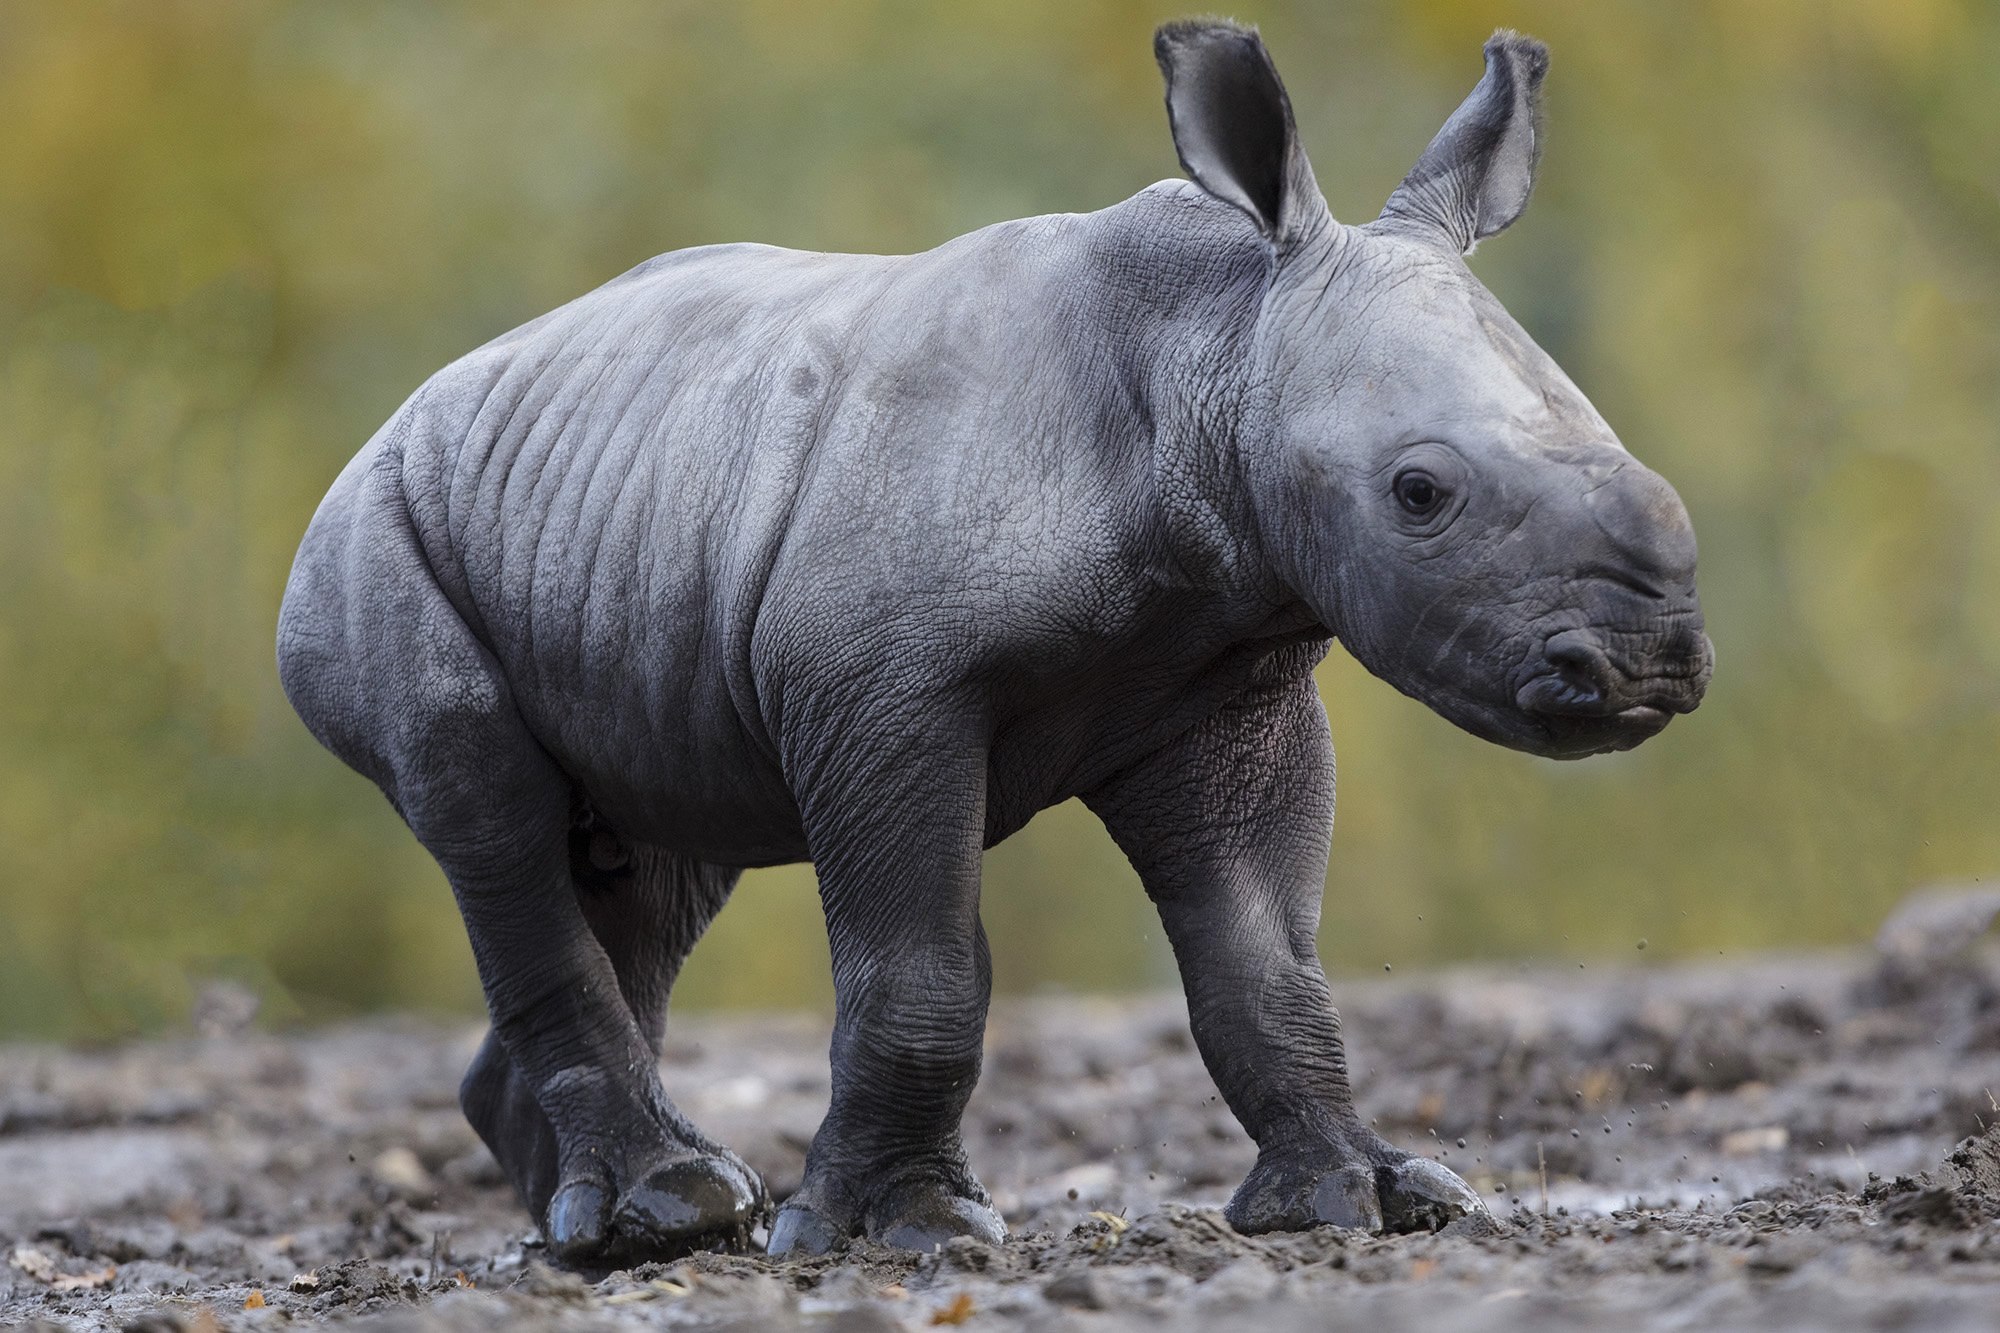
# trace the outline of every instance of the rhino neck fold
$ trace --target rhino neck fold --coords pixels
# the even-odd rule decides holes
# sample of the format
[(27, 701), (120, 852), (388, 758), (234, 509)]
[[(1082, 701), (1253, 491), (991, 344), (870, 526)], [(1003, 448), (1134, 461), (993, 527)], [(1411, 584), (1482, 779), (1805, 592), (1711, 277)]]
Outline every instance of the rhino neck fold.
[(1099, 216), (1118, 219), (1106, 232), (1106, 253), (1092, 258), (1097, 272), (1130, 274), (1130, 280), (1104, 282), (1099, 303), (1107, 318), (1091, 335), (1113, 350), (1147, 453), (1138, 494), (1139, 520), (1160, 583), (1209, 592), (1221, 608), (1258, 622), (1288, 598), (1265, 556), (1243, 462), (1268, 414), (1266, 376), (1258, 367), (1258, 332), (1273, 285), (1291, 261), (1280, 261), (1238, 211), (1176, 183), (1154, 187)]

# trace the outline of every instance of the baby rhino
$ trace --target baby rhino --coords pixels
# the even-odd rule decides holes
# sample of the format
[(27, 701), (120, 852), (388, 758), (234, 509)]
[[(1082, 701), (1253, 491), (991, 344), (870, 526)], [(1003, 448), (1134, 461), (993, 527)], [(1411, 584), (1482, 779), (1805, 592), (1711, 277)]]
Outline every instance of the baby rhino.
[(448, 877), (468, 929), (493, 1026), (462, 1085), (462, 1106), (564, 1261), (603, 1266), (749, 1238), (771, 1206), (759, 1177), (676, 1110), (657, 1065), (674, 975), (745, 867), (811, 860), (820, 882), (837, 994), (830, 1108), (767, 1239), (771, 1253), (819, 1253), (859, 1235), (914, 1249), (1005, 1231), (962, 1151), (959, 1121), (978, 1076), (991, 973), (979, 916), (980, 854), (1051, 805), (1080, 796), (1132, 860), (1165, 923), (1206, 1067), (1261, 1154), (1226, 1210), (1238, 1230), (1435, 1228), (1481, 1204), (1450, 1171), (1391, 1146), (1358, 1119), (1315, 938), (1334, 808), (1334, 755), (1311, 671), (1336, 637), (1372, 671), (1478, 736), (1548, 757), (1631, 748), (1697, 704), (1710, 674), (1687, 513), (1465, 267), (1462, 256), (1523, 211), (1539, 154), (1543, 46), (1503, 32), (1485, 46), (1486, 73), (1371, 224), (1340, 224), (1320, 196), (1274, 66), (1254, 31), (1201, 21), (1157, 33), (1173, 137), (1187, 175), (1099, 212), (1003, 222), (915, 256), (824, 255), (737, 244), (670, 253), (472, 353), (427, 381), (340, 474), (302, 541), (278, 625), (283, 685), (317, 738), (380, 787)]

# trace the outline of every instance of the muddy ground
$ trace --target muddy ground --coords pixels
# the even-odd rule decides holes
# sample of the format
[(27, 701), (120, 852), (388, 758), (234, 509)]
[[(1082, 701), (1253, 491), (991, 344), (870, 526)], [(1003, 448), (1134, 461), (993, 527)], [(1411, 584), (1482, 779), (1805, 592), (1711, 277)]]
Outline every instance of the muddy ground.
[[(922, 1259), (865, 1247), (815, 1263), (710, 1254), (603, 1276), (556, 1272), (453, 1100), (477, 1031), (382, 1021), (290, 1036), (238, 1031), (89, 1052), (0, 1046), (0, 1324), (194, 1331), (338, 1324), (383, 1329), (726, 1327), (827, 1329), (1178, 1328), (1993, 1327), (2000, 1322), (2000, 1034), (2000, 954), (1961, 949), (1979, 915), (1932, 904), (1883, 953), (1617, 970), (1572, 965), (1351, 981), (1339, 987), (1363, 1109), (1393, 1140), (1438, 1155), (1490, 1198), (1495, 1220), (1433, 1236), (1383, 1238), (1336, 1231), (1250, 1239), (1232, 1233), (1217, 1210), (1253, 1155), (1193, 1053), (1178, 998), (1052, 999), (998, 1005), (967, 1132), (971, 1155), (1015, 1234), (1004, 1247), (962, 1242)], [(793, 1017), (696, 1017), (677, 1022), (666, 1059), (668, 1086), (697, 1120), (744, 1152), (781, 1193), (794, 1184), (827, 1091), (823, 1022)]]

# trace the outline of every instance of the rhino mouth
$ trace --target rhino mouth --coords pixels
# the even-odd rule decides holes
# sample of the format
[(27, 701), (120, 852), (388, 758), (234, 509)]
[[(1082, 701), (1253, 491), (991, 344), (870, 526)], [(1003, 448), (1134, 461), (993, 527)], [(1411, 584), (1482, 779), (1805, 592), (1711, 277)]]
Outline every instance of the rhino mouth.
[(1518, 688), (1514, 701), (1521, 710), (1544, 717), (1611, 720), (1625, 726), (1660, 728), (1675, 715), (1693, 711), (1699, 705), (1712, 671), (1712, 649), (1706, 636), (1696, 631), (1670, 659), (1648, 662), (1638, 671), (1620, 667), (1597, 634), (1584, 630), (1568, 630), (1552, 636), (1544, 645), (1540, 669)]
[(1610, 713), (1568, 714), (1544, 712), (1530, 713), (1543, 740), (1535, 750), (1553, 758), (1576, 758), (1631, 749), (1665, 729), (1678, 712), (1641, 703)]
[(1713, 649), (1700, 628), (1688, 628), (1669, 637), (1667, 648), (1627, 667), (1616, 663), (1593, 630), (1566, 630), (1549, 638), (1526, 672), (1484, 694), (1470, 695), (1433, 679), (1404, 689), (1471, 734), (1506, 747), (1550, 759), (1569, 760), (1631, 749), (1665, 729), (1674, 718), (1698, 708), (1713, 672)]
[(1593, 719), (1626, 725), (1662, 727), (1674, 716), (1690, 712), (1699, 706), (1700, 694), (1688, 687), (1687, 678), (1667, 677), (1652, 681), (1632, 682), (1615, 695), (1560, 674), (1536, 676), (1518, 690), (1515, 701), (1520, 710), (1543, 718)]
[(1515, 707), (1531, 718), (1551, 755), (1566, 757), (1629, 749), (1662, 731), (1675, 716), (1694, 711), (1699, 705), (1712, 671), (1712, 650), (1705, 636), (1699, 635), (1672, 661), (1648, 663), (1643, 671), (1629, 671), (1616, 664), (1596, 634), (1574, 629), (1553, 636), (1544, 647), (1540, 669), (1521, 684), (1514, 696)]

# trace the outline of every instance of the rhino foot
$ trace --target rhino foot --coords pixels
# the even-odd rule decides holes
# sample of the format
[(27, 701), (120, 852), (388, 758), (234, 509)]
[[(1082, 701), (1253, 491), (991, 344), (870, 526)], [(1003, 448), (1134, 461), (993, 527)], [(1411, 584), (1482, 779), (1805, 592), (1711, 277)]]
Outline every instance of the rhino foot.
[(983, 1188), (966, 1172), (945, 1180), (926, 1173), (911, 1173), (877, 1190), (867, 1203), (843, 1207), (834, 1201), (854, 1196), (824, 1181), (809, 1181), (780, 1211), (772, 1228), (768, 1251), (773, 1256), (813, 1256), (825, 1254), (860, 1234), (894, 1248), (923, 1252), (939, 1250), (954, 1237), (970, 1236), (996, 1245), (1006, 1238), (1006, 1229)]
[(1302, 1230), (1327, 1225), (1373, 1232), (1405, 1233), (1441, 1230), (1459, 1218), (1487, 1212), (1477, 1193), (1454, 1173), (1431, 1160), (1395, 1150), (1377, 1138), (1368, 1150), (1286, 1150), (1265, 1153), (1231, 1199), (1224, 1213), (1231, 1226), (1243, 1234)]
[(557, 1132), (495, 1039), (489, 1035), (461, 1087), (462, 1108), (533, 1214), (539, 1216), (552, 1258), (574, 1268), (604, 1268), (674, 1258), (696, 1250), (715, 1248), (747, 1249), (753, 1227), (769, 1213), (768, 1195), (760, 1176), (735, 1154), (698, 1136), (667, 1106), (658, 1115), (598, 1115), (593, 1140), (619, 1145), (615, 1153), (583, 1157), (584, 1166), (563, 1172)]
[(546, 1210), (544, 1230), (552, 1255), (567, 1266), (587, 1268), (617, 1266), (674, 1258), (696, 1250), (715, 1248), (745, 1249), (752, 1229), (769, 1208), (760, 1178), (734, 1154), (723, 1151), (678, 1153), (654, 1165), (620, 1190), (593, 1174), (567, 1180), (557, 1189)]
[(780, 1208), (771, 1230), (766, 1252), (773, 1257), (815, 1257), (826, 1254), (844, 1245), (852, 1233), (809, 1205), (793, 1202)]

